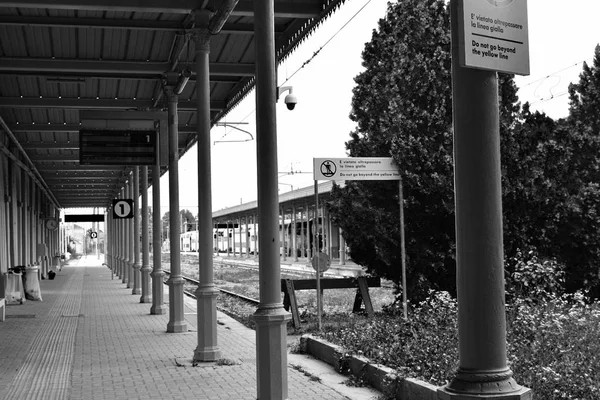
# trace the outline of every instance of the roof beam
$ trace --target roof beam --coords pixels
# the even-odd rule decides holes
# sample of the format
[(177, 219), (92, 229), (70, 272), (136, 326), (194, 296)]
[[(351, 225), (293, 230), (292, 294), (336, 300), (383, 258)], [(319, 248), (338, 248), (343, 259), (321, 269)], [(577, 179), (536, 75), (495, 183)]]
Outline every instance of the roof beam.
[(53, 184), (54, 190), (59, 189), (78, 186), (84, 186), (92, 188), (101, 188), (105, 190), (114, 186), (115, 182), (100, 183), (92, 182), (70, 182), (74, 179), (68, 177), (68, 180), (63, 179), (59, 182), (52, 180)]
[[(122, 11), (177, 14), (188, 14), (193, 10), (201, 8), (203, 1), (199, 0), (121, 0), (117, 2), (113, 0), (0, 0), (0, 7), (21, 8), (59, 9), (63, 10), (72, 9), (92, 11)], [(274, 8), (276, 18), (310, 18), (318, 16), (323, 10), (323, 0), (305, 0), (301, 2), (294, 3), (275, 1)], [(240, 0), (230, 15), (235, 16), (254, 16), (252, 0)]]
[[(48, 108), (75, 109), (82, 110), (86, 109), (97, 110), (119, 110), (142, 109), (151, 109), (153, 104), (152, 100), (109, 99), (98, 99), (34, 98), (0, 97), (0, 108)], [(187, 100), (180, 100), (177, 107), (182, 111), (197, 111), (197, 105), (195, 101)], [(218, 111), (224, 109), (226, 105), (224, 101), (218, 101), (212, 100), (210, 109)]]
[[(101, 75), (105, 74), (124, 77), (154, 77), (159, 78), (172, 69), (169, 62), (111, 61), (97, 60), (59, 59), (37, 58), (22, 58), (0, 57), (0, 73), (16, 74), (21, 73), (50, 74), (65, 76), (72, 76), (76, 74), (82, 74), (88, 76)], [(210, 75), (221, 76), (254, 76), (255, 70), (254, 64), (244, 63), (210, 63)], [(187, 67), (194, 70), (194, 63), (179, 63), (182, 69)]]
[(30, 154), (30, 159), (35, 162), (68, 162), (79, 163), (80, 159), (79, 154), (71, 155), (40, 155)]
[(146, 0), (142, 1), (136, 0), (120, 0), (117, 2), (113, 0), (0, 0), (0, 7), (57, 9), (64, 10), (73, 9), (91, 11), (125, 11), (155, 13), (186, 14), (190, 13), (192, 9), (200, 8), (202, 1), (196, 0)]
[(61, 166), (51, 165), (36, 165), (36, 168), (40, 171), (48, 171), (53, 173), (64, 172), (91, 172), (114, 171), (122, 171), (124, 167), (120, 166), (79, 166), (67, 166), (59, 165)]
[(168, 31), (174, 32), (183, 30), (179, 21), (136, 20), (128, 19), (79, 18), (22, 16), (11, 15), (9, 16), (0, 16), (0, 25), (11, 26), (19, 26), (61, 28), (96, 28), (101, 29), (105, 28), (114, 29), (143, 30)]
[(79, 143), (73, 143), (69, 142), (69, 143), (64, 142), (64, 143), (59, 142), (51, 143), (39, 143), (32, 142), (23, 144), (22, 143), (22, 147), (27, 150), (48, 150), (46, 149), (55, 150), (79, 150)]
[[(0, 25), (11, 26), (45, 27), (52, 28), (82, 28), (105, 29), (146, 30), (176, 32), (185, 30), (182, 23), (178, 21), (169, 21), (118, 19), (84, 18), (54, 17), (20, 16), (11, 15), (9, 16), (0, 16)], [(254, 35), (254, 27), (252, 24), (234, 23), (226, 23), (219, 33), (229, 34)], [(281, 24), (275, 27), (275, 34), (278, 35), (284, 33), (284, 28)]]
[[(323, 0), (304, 0), (300, 2), (293, 3), (280, 1), (275, 0), (274, 5), (275, 18), (302, 18), (306, 19), (316, 17), (324, 10)], [(253, 0), (239, 0), (235, 8), (231, 13), (232, 16), (248, 16), (253, 17), (254, 15)]]
[[(25, 133), (30, 132), (41, 133), (45, 132), (60, 133), (78, 133), (81, 128), (81, 124), (20, 124), (22, 123), (10, 125), (11, 131), (18, 133)], [(68, 143), (64, 142), (58, 143), (39, 143), (34, 142), (30, 143), (23, 143), (22, 146), (26, 149), (66, 149), (79, 148), (78, 142), (74, 143)], [(180, 134), (195, 134), (198, 128), (194, 125), (178, 124), (178, 130)]]

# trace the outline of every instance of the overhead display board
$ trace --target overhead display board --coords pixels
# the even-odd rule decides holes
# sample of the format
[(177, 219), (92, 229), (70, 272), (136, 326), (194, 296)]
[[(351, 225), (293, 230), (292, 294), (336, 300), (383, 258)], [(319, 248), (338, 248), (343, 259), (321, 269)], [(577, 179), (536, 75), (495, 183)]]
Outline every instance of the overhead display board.
[(489, 70), (521, 75), (530, 75), (528, 27), (527, 10), (527, 0), (461, 0), (459, 8), (458, 24), (460, 53), (460, 64), (465, 67)]
[(104, 222), (104, 214), (66, 214), (64, 220), (66, 222)]
[[(152, 131), (157, 133), (153, 136), (158, 143), (153, 148), (158, 150), (154, 160), (158, 156), (160, 166), (168, 166), (168, 119), (167, 112), (160, 111), (109, 111), (83, 110), (79, 112), (81, 123), (81, 132), (93, 131), (97, 133), (106, 132), (110, 135), (120, 132), (145, 132)], [(113, 137), (105, 137), (105, 142), (102, 146), (101, 138), (87, 138), (96, 142), (91, 144), (95, 152), (86, 156), (85, 164), (120, 165), (151, 165), (140, 153), (148, 152), (147, 138), (138, 133), (134, 133), (134, 138), (123, 138), (115, 137), (112, 144), (107, 141)], [(122, 155), (132, 157), (129, 162), (125, 162), (121, 159), (110, 163), (102, 162), (96, 162), (96, 158), (106, 150), (112, 151), (119, 150), (111, 147), (118, 147), (124, 144), (123, 140), (129, 140), (131, 145), (139, 149), (126, 149)], [(135, 154), (127, 154), (127, 150), (133, 150)]]
[(131, 130), (110, 130), (80, 129), (80, 161), (81, 165), (154, 165), (156, 161), (156, 130), (150, 130), (137, 131)]

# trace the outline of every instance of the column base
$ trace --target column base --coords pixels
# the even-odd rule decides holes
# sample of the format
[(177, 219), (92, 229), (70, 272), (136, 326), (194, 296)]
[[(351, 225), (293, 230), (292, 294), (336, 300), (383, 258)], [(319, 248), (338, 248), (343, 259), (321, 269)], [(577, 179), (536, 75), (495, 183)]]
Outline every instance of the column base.
[(438, 400), (470, 400), (483, 399), (506, 400), (531, 400), (533, 394), (531, 390), (520, 386), (512, 377), (512, 371), (508, 368), (504, 370), (482, 371), (473, 372), (464, 370), (459, 368), (454, 379), (445, 387), (438, 389)]
[(142, 293), (141, 284), (141, 263), (137, 262), (133, 264), (132, 263), (133, 282), (133, 286), (132, 295), (138, 295)]
[(213, 348), (209, 348), (205, 347), (202, 349), (196, 349), (194, 353), (193, 360), (195, 362), (209, 362), (218, 360), (221, 356), (221, 352), (217, 345)]
[(169, 289), (169, 314), (170, 319), (167, 326), (167, 332), (177, 333), (186, 332), (188, 331), (187, 325), (184, 314), (184, 298), (183, 287), (185, 282), (182, 276), (171, 276), (167, 282)]
[(140, 303), (150, 303), (152, 302), (150, 282), (150, 276), (151, 270), (148, 265), (143, 265), (140, 270), (141, 280), (141, 294)]
[(182, 321), (178, 322), (172, 322), (174, 323), (169, 322), (167, 325), (167, 332), (170, 333), (177, 333), (188, 332), (188, 327), (186, 322), (185, 321)]
[(122, 272), (121, 276), (122, 280), (122, 283), (127, 284), (128, 278), (128, 262), (126, 259), (122, 259), (122, 263), (121, 266)]
[(151, 296), (149, 295), (142, 295), (140, 298), (140, 303), (151, 303), (152, 301)]
[(287, 323), (291, 318), (291, 314), (287, 312), (283, 309), (282, 304), (268, 304), (261, 305), (253, 316), (253, 318), (257, 325), (256, 332), (257, 376), (257, 399), (287, 399), (288, 395), (287, 368)]
[(220, 292), (214, 287), (214, 283), (209, 285), (199, 286), (195, 293), (197, 300), (197, 312), (198, 340), (198, 345), (195, 350), (193, 360), (203, 362), (210, 361), (214, 361), (221, 357), (221, 353), (218, 347), (217, 332), (217, 315), (216, 310), (217, 298)]
[(483, 400), (487, 399), (494, 400), (529, 400), (533, 399), (533, 393), (531, 389), (526, 388), (522, 388), (516, 392), (500, 394), (469, 394), (457, 393), (449, 391), (448, 391), (446, 387), (438, 389), (437, 396), (438, 400)]
[(162, 315), (167, 313), (168, 309), (169, 308), (165, 305), (162, 305), (158, 306), (152, 306), (150, 310), (150, 314), (155, 315)]
[(134, 275), (133, 265), (135, 264), (131, 263), (128, 263), (127, 266), (128, 270), (127, 277), (126, 288), (132, 288), (133, 286), (133, 282), (134, 278), (133, 273)]
[(156, 315), (161, 315), (167, 313), (168, 307), (164, 303), (163, 299), (164, 297), (163, 278), (165, 274), (162, 270), (158, 270), (150, 273), (150, 275), (152, 278), (152, 301), (151, 314)]

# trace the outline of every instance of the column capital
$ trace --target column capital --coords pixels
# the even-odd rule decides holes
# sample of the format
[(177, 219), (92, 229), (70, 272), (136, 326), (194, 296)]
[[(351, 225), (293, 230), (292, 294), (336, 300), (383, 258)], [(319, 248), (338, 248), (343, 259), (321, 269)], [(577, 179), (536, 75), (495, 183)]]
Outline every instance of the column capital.
[(189, 33), (190, 39), (194, 42), (195, 46), (196, 52), (201, 51), (209, 51), (211, 34), (207, 27), (200, 27), (202, 28), (195, 29)]
[(178, 102), (178, 96), (175, 92), (174, 90), (174, 86), (167, 85), (169, 86), (164, 86), (164, 88), (163, 89), (168, 102)]

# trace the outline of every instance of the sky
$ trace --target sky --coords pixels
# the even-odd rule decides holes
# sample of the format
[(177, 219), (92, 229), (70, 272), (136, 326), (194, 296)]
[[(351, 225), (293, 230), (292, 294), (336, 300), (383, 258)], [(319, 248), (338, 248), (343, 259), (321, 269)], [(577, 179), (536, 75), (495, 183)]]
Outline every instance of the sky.
[[(363, 70), (361, 56), (365, 43), (369, 42), (380, 18), (386, 16), (387, 0), (347, 0), (345, 4), (312, 35), (279, 67), (278, 86), (292, 86), (299, 101), (294, 111), (287, 110), (282, 97), (277, 106), (277, 123), (279, 178), (279, 193), (313, 185), (312, 159), (323, 157), (346, 157), (345, 143), (355, 125), (349, 118), (355, 76)], [(530, 63), (530, 76), (516, 77), (521, 102), (530, 101), (533, 110), (543, 111), (553, 118), (565, 117), (568, 113), (568, 84), (577, 80), (584, 60), (591, 64), (596, 44), (600, 41), (600, 0), (571, 0), (567, 3), (559, 0), (528, 0), (528, 12)], [(245, 133), (228, 127), (214, 127), (211, 132), (212, 184), (212, 203), (214, 211), (252, 201), (257, 199), (256, 142), (254, 91), (221, 122), (248, 123), (234, 125), (249, 132)], [(180, 159), (180, 208), (186, 208), (197, 214), (197, 185), (187, 184), (197, 180), (197, 151), (195, 146)], [(168, 173), (161, 180), (161, 208), (163, 213), (168, 210)]]

